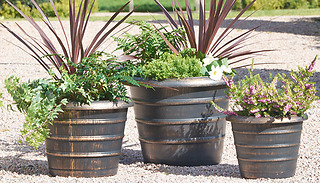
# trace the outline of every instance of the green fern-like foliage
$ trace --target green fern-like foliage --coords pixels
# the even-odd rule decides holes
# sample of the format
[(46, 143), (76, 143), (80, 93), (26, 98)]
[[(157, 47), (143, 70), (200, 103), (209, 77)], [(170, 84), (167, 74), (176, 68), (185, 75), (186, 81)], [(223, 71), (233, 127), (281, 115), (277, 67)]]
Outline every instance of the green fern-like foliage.
[(201, 73), (201, 64), (200, 59), (195, 56), (187, 56), (185, 57), (181, 54), (177, 54), (179, 55), (169, 53), (165, 53), (158, 59), (154, 60), (143, 66), (143, 68), (147, 76), (152, 79), (157, 80), (162, 80), (172, 78), (179, 78), (197, 77), (202, 76)]
[(25, 83), (21, 83), (19, 78), (12, 76), (5, 81), (5, 86), (8, 92), (12, 97), (19, 111), (25, 114), (25, 122), (21, 132), (31, 146), (38, 148), (40, 145), (50, 133), (47, 127), (52, 123), (54, 119), (58, 117), (59, 113), (63, 111), (63, 107), (69, 102), (75, 102), (80, 105), (85, 104), (89, 104), (93, 101), (105, 100), (114, 101), (121, 100), (127, 102), (129, 102), (126, 89), (124, 84), (139, 85), (131, 76), (132, 72), (136, 67), (129, 62), (120, 62), (110, 55), (102, 52), (98, 52), (84, 59), (80, 64), (75, 65), (77, 71), (73, 74), (67, 74), (67, 71), (63, 71), (62, 74), (61, 79), (56, 80), (52, 79), (39, 79), (34, 81), (30, 81)]
[(165, 27), (161, 27), (157, 30), (150, 24), (146, 22), (143, 21), (135, 23), (141, 31), (139, 34), (133, 34), (125, 33), (122, 37), (118, 38), (114, 37), (114, 40), (118, 43), (117, 50), (121, 50), (128, 55), (134, 55), (142, 60), (142, 63), (145, 63), (154, 59), (159, 59), (162, 54), (167, 52), (172, 53), (171, 49), (169, 48), (160, 34), (159, 31), (163, 32), (163, 35), (167, 38), (170, 43), (174, 45), (181, 44), (185, 44), (185, 32), (181, 29), (177, 29), (170, 31), (165, 31)]
[[(66, 73), (63, 73), (62, 78), (58, 82), (59, 87), (63, 90), (61, 95), (66, 98), (70, 101), (75, 101), (81, 104), (88, 104), (93, 101), (106, 100), (112, 101), (121, 100), (128, 102), (129, 100), (126, 95), (127, 95), (126, 89), (123, 83), (128, 83), (132, 85), (138, 85), (137, 81), (134, 80), (131, 76), (132, 70), (134, 70), (134, 66), (129, 62), (120, 62), (110, 55), (106, 53), (101, 52), (97, 52), (86, 59), (85, 57), (82, 62), (76, 65), (77, 70), (75, 74), (70, 75)], [(101, 57), (107, 57), (107, 59), (101, 59)]]

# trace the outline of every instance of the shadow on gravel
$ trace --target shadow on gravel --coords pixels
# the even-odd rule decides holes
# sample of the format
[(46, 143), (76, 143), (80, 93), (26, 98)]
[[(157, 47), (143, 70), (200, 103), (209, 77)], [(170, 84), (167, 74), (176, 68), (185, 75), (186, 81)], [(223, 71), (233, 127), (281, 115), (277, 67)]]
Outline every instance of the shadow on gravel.
[[(307, 17), (297, 18), (293, 21), (286, 22), (276, 21), (278, 19), (275, 17), (270, 17), (270, 20), (253, 20), (249, 19), (242, 22), (236, 29), (246, 29), (246, 30), (254, 28), (260, 25), (263, 25), (255, 31), (263, 32), (267, 32), (288, 33), (302, 35), (312, 36), (316, 36), (320, 37), (320, 17)], [(231, 23), (232, 19), (226, 19), (223, 23), (221, 27), (225, 28)], [(159, 23), (163, 24), (168, 22), (165, 20), (161, 20), (159, 21), (155, 20), (149, 22), (154, 23)], [(196, 20), (195, 25), (199, 25), (198, 20), (197, 22)]]
[(125, 149), (124, 147), (122, 150), (122, 155), (120, 157), (119, 163), (126, 165), (134, 164), (138, 162), (143, 162), (143, 158), (142, 155), (141, 150)]
[(202, 176), (219, 176), (237, 178), (241, 178), (238, 165), (224, 164), (213, 165), (207, 166), (198, 166), (188, 167), (161, 165), (157, 165), (153, 170), (153, 171), (159, 172), (157, 171), (162, 172), (166, 174), (181, 175)]
[(157, 165), (150, 163), (143, 163), (143, 159), (142, 154), (140, 150), (136, 150), (128, 149), (123, 148), (119, 163), (126, 165), (134, 164), (138, 162), (142, 162), (136, 166), (138, 166), (138, 167), (149, 170), (150, 171), (158, 172), (162, 172), (166, 174), (182, 175), (203, 176), (218, 176), (231, 177), (240, 178), (240, 175), (238, 165), (223, 164), (206, 166), (193, 166), (189, 167), (185, 166), (171, 166), (163, 164), (157, 164)]
[[(40, 156), (45, 156), (44, 147), (45, 146), (40, 146), (38, 150), (34, 149), (28, 145), (26, 144), (18, 144), (20, 143), (10, 144), (3, 141), (2, 140), (1, 145), (6, 147), (1, 151), (12, 152), (9, 154), (15, 154), (13, 155), (6, 156), (4, 157), (0, 157), (0, 170), (8, 171), (13, 172), (20, 174), (27, 175), (48, 175), (48, 166), (47, 161), (41, 160), (35, 160), (31, 158), (33, 157)], [(28, 153), (32, 154), (32, 156), (29, 160), (28, 158)]]

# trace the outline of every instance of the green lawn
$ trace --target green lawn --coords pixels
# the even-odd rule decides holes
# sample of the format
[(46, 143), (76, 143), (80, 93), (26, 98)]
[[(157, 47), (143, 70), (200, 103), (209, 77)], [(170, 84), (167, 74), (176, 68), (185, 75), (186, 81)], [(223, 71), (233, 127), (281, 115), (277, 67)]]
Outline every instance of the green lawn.
[[(268, 17), (277, 16), (283, 16), (294, 15), (299, 16), (316, 15), (320, 15), (320, 9), (286, 9), (282, 10), (259, 10), (252, 16), (256, 17), (263, 16), (270, 16)], [(117, 10), (129, 0), (97, 0), (98, 2), (99, 12), (113, 12)], [(161, 11), (156, 3), (152, 0), (134, 0), (134, 7), (139, 6), (135, 12), (159, 12)], [(154, 15), (152, 16), (131, 16), (127, 21), (139, 20), (137, 21), (146, 20), (164, 20), (166, 16), (160, 15)], [(166, 9), (172, 11), (172, 5), (171, 0), (159, 0)], [(240, 12), (236, 11), (229, 12), (228, 18), (233, 18)], [(111, 17), (92, 17), (92, 20), (107, 20)], [(185, 9), (184, 0), (179, 0), (183, 9)], [(243, 17), (252, 13), (254, 11), (247, 11)], [(194, 0), (189, 0), (193, 9)], [(211, 0), (206, 0), (208, 6)], [(194, 14), (195, 18), (197, 18), (198, 14)], [(127, 8), (123, 11), (128, 11), (128, 6)], [(118, 20), (122, 17), (121, 17), (116, 19)], [(209, 6), (206, 7), (209, 8)]]
[[(127, 0), (98, 0), (98, 3), (99, 11), (106, 12), (114, 12), (116, 11), (127, 2), (129, 1)], [(157, 12), (161, 11), (157, 4), (153, 1), (155, 0), (134, 0), (134, 7), (139, 6), (136, 11), (141, 12)], [(172, 4), (171, 0), (159, 0), (159, 1), (166, 9), (171, 10), (172, 10)], [(185, 9), (184, 0), (179, 0), (183, 9)], [(194, 0), (190, 0), (191, 6), (192, 7), (194, 7)], [(211, 0), (206, 0), (206, 3), (209, 3), (210, 1)], [(128, 7), (127, 6), (125, 10), (128, 11)]]
[[(320, 17), (320, 9), (288, 9), (284, 10), (260, 10), (253, 14), (252, 17), (259, 17), (264, 16), (268, 17), (279, 16), (308, 16), (315, 15), (313, 16), (319, 15)], [(133, 16), (129, 17), (127, 21), (139, 21), (160, 20), (164, 20), (166, 19), (164, 15), (149, 15), (147, 16)], [(106, 17), (92, 17), (89, 19), (94, 20), (101, 20), (105, 21), (109, 19), (111, 17), (107, 16), (104, 16)], [(227, 17), (228, 18), (233, 18), (240, 12), (236, 11), (231, 11)], [(247, 11), (243, 16), (243, 17), (247, 16), (253, 12), (254, 11)], [(198, 14), (194, 12), (194, 18), (198, 18)], [(120, 16), (115, 20), (119, 20), (119, 19), (124, 16)]]
[[(281, 16), (320, 16), (320, 10), (319, 8), (317, 9), (295, 9), (275, 10), (260, 10), (253, 14), (252, 17), (259, 17), (264, 16), (268, 17)], [(145, 14), (148, 16), (139, 16), (133, 15), (128, 18), (126, 22), (131, 21), (141, 21), (162, 20), (166, 20), (166, 17), (163, 15), (151, 15)], [(93, 21), (106, 21), (110, 19), (110, 16), (91, 16), (90, 20)], [(227, 17), (228, 18), (233, 18), (240, 12), (236, 11), (231, 11)], [(243, 17), (247, 16), (253, 12), (254, 11), (248, 11), (241, 17)], [(8, 20), (19, 21), (25, 19), (17, 18), (13, 19), (6, 19)], [(198, 14), (194, 12), (193, 16), (196, 20), (198, 18)], [(124, 17), (122, 16), (118, 16), (115, 20), (119, 20)], [(39, 21), (42, 19), (36, 18), (35, 19), (35, 20)], [(50, 20), (56, 20), (56, 18), (50, 18)], [(68, 20), (68, 18), (61, 18), (64, 20)], [(0, 21), (1, 23), (1, 18)]]

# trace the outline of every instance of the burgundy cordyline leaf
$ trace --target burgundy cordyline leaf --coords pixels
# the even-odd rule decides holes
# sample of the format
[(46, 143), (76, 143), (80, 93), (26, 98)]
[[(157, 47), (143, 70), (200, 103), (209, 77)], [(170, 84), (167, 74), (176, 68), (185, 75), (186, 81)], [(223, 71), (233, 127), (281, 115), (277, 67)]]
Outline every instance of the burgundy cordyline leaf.
[(175, 20), (171, 17), (170, 13), (166, 10), (158, 0), (155, 0), (155, 1), (159, 7), (163, 12), (168, 20), (169, 23), (176, 28), (178, 28), (178, 25)]
[(144, 40), (137, 44), (136, 44), (132, 47), (122, 54), (122, 55), (126, 55), (128, 53), (132, 50), (134, 49), (145, 42), (151, 35), (147, 36)]
[(99, 48), (104, 41), (115, 29), (117, 27), (125, 21), (125, 19), (126, 19), (134, 12), (136, 8), (134, 9), (123, 18), (113, 27), (99, 39), (100, 40), (96, 42), (94, 47), (93, 48), (89, 53), (90, 54), (91, 54)]
[[(129, 24), (122, 28), (118, 31), (111, 35), (110, 36), (110, 37), (114, 37), (119, 38), (124, 34), (133, 28), (133, 26), (136, 22), (131, 23), (133, 24)], [(110, 42), (103, 50), (103, 51), (113, 44), (113, 42)], [(124, 55), (123, 53), (122, 55)]]
[[(42, 47), (37, 40), (33, 37), (26, 33), (22, 27), (18, 24), (16, 22), (16, 24), (22, 32), (32, 40), (35, 44), (31, 43), (30, 41), (26, 40), (25, 41), (29, 43), (29, 46), (34, 48), (35, 49), (42, 55), (49, 55), (49, 54), (43, 46), (46, 47), (46, 45), (42, 45)], [(39, 59), (41, 60), (37, 59), (36, 59), (45, 69), (47, 71), (51, 68), (44, 62), (42, 58)], [(56, 63), (52, 57), (47, 57), (52, 64), (56, 67), (57, 67)], [(18, 47), (26, 52), (30, 55), (31, 55), (31, 54), (26, 51), (19, 46)], [(16, 44), (13, 45), (17, 46)], [(34, 58), (35, 56), (32, 55)], [(57, 76), (54, 77), (57, 78)]]
[(178, 54), (179, 53), (175, 48), (166, 38), (157, 28), (153, 25), (156, 30), (157, 30), (160, 35), (164, 40), (166, 43), (170, 48), (173, 52), (173, 53)]
[(195, 48), (195, 49), (197, 48), (196, 43), (195, 36), (192, 31), (190, 26), (185, 19), (182, 18), (180, 14), (177, 13), (178, 16), (182, 22), (185, 28), (187, 36), (189, 40), (190, 46), (191, 48)]
[(204, 30), (205, 32), (204, 28), (206, 24), (205, 21), (205, 10), (203, 8), (202, 0), (200, 0), (199, 9), (199, 33), (198, 40), (199, 38), (198, 50), (202, 50), (203, 45), (202, 45), (204, 37)]
[[(225, 18), (225, 17), (220, 16), (221, 11), (223, 4), (223, 0), (219, 0), (217, 8), (216, 8), (214, 16), (210, 16), (206, 25), (206, 27), (204, 37), (204, 41), (202, 50), (199, 50), (201, 53), (206, 54), (208, 53), (208, 50), (213, 40), (221, 25)], [(226, 6), (228, 1), (229, 0), (226, 0)], [(209, 14), (211, 14), (210, 12)], [(205, 10), (205, 7), (204, 8)]]
[[(116, 12), (114, 14), (94, 37), (87, 48), (85, 50), (82, 43), (87, 26), (95, 0), (92, 1), (88, 0), (81, 0), (80, 5), (76, 16), (75, 0), (69, 0), (69, 16), (70, 36), (68, 37), (53, 1), (54, 0), (50, 0), (52, 7), (59, 22), (63, 34), (63, 38), (60, 37), (48, 18), (42, 10), (35, 0), (31, 0), (31, 1), (42, 16), (42, 20), (49, 30), (49, 32), (44, 31), (38, 23), (34, 21), (34, 19), (26, 15), (8, 0), (5, 1), (21, 14), (36, 30), (40, 36), (42, 41), (36, 39), (25, 32), (23, 28), (18, 25), (19, 29), (33, 42), (26, 40), (1, 23), (0, 24), (23, 44), (27, 49), (31, 51), (30, 55), (40, 63), (47, 71), (51, 68), (46, 60), (50, 61), (54, 67), (61, 73), (60, 67), (62, 66), (69, 74), (73, 74), (75, 72), (75, 68), (67, 64), (68, 60), (76, 64), (82, 61), (83, 58), (88, 56), (96, 51), (99, 47), (115, 29), (129, 17), (135, 9), (129, 13), (117, 23), (109, 28), (109, 29), (105, 34), (104, 32), (118, 15), (129, 3), (128, 2)], [(52, 33), (54, 37), (58, 42), (56, 46), (49, 38), (48, 33)], [(55, 80), (59, 78), (54, 75)], [(48, 56), (44, 60), (43, 56)], [(58, 52), (61, 48), (62, 53)]]
[[(56, 54), (57, 52), (57, 51), (50, 39), (48, 37), (46, 33), (41, 28), (32, 18), (27, 16), (20, 10), (7, 0), (6, 0), (9, 4), (15, 8), (21, 15), (29, 21), (38, 32), (42, 39), (44, 43), (47, 47), (48, 51), (52, 54)], [(54, 55), (53, 57), (55, 61), (55, 64), (53, 65), (58, 65), (58, 67), (62, 66), (62, 64), (64, 68), (67, 69), (66, 65), (64, 63), (62, 58), (58, 55)]]
[(191, 28), (193, 32), (195, 32), (194, 27), (193, 21), (192, 12), (189, 0), (186, 0), (186, 8), (188, 16), (189, 23)]
[[(199, 28), (198, 41), (196, 42), (196, 37), (194, 29), (194, 20), (192, 16), (189, 0), (185, 0), (185, 3), (187, 11), (187, 17), (182, 10), (178, 0), (172, 0), (174, 5), (173, 10), (179, 19), (175, 22), (174, 19), (170, 14), (161, 4), (158, 0), (153, 0), (156, 2), (167, 18), (168, 22), (173, 29), (182, 27), (185, 29), (188, 39), (189, 47), (198, 49), (197, 51), (207, 55), (208, 54), (213, 56), (231, 59), (256, 53), (268, 51), (273, 51), (271, 50), (263, 50), (251, 51), (249, 50), (237, 53), (233, 53), (241, 48), (243, 48), (241, 44), (249, 39), (248, 35), (258, 28), (260, 25), (224, 43), (228, 36), (233, 30), (244, 22), (244, 21), (253, 14), (251, 14), (243, 19), (244, 20), (239, 20), (242, 15), (251, 7), (256, 0), (254, 0), (241, 11), (222, 32), (218, 34), (219, 29), (229, 13), (236, 2), (236, 0), (210, 0), (210, 7), (209, 16), (206, 21), (205, 14), (205, 4), (204, 0), (200, 0), (199, 9)], [(180, 21), (183, 24), (179, 24)]]
[[(69, 52), (69, 55), (71, 55), (70, 48), (67, 36), (65, 30), (65, 28), (64, 28), (60, 18), (57, 11), (55, 6), (54, 5), (53, 0), (50, 0), (50, 2), (52, 6), (56, 16), (59, 22), (61, 29), (63, 32), (65, 40), (66, 41)], [(69, 57), (68, 55), (64, 55), (67, 56), (68, 59)]]
[[(243, 13), (244, 13), (246, 9), (243, 9), (237, 16), (227, 27), (217, 40), (218, 41), (215, 41), (214, 45), (211, 47), (210, 52), (213, 52), (214, 49), (229, 35), (234, 29), (238, 27), (246, 20), (256, 12), (257, 11), (255, 11), (248, 16), (246, 17), (237, 24), (232, 28), (232, 26), (238, 21), (234, 21), (234, 20), (238, 20)], [(253, 29), (254, 30), (250, 30), (247, 32), (253, 32), (251, 31), (255, 30), (261, 26), (262, 24), (258, 26)]]
[[(49, 71), (49, 66), (43, 61), (42, 57), (37, 54), (37, 52), (35, 52), (35, 50), (30, 47), (30, 44), (29, 44), (25, 41), (18, 35), (16, 34), (10, 29), (4, 25), (5, 24), (0, 23), (3, 27), (7, 29), (9, 33), (10, 33), (15, 37), (24, 45), (30, 50), (33, 54), (30, 53), (26, 51), (26, 50), (19, 46), (13, 43), (12, 44), (18, 47), (28, 54), (30, 55), (37, 60), (42, 67), (47, 71)], [(56, 78), (56, 76), (53, 77)]]
[[(95, 36), (88, 48), (86, 49), (85, 54), (85, 55), (89, 55), (89, 54), (94, 52), (95, 50), (92, 48), (95, 46), (100, 46), (96, 44), (97, 41), (104, 31), (116, 17), (129, 3), (128, 1), (124, 6), (121, 7), (118, 11), (113, 14), (113, 15), (107, 22), (103, 27)], [(128, 15), (127, 13), (127, 16), (133, 14), (131, 13), (135, 10), (131, 11)], [(123, 21), (128, 17), (125, 17), (121, 20)], [(114, 28), (118, 27), (116, 26), (119, 25), (121, 24), (117, 24), (118, 25), (114, 26)], [(100, 41), (102, 39), (101, 37)]]

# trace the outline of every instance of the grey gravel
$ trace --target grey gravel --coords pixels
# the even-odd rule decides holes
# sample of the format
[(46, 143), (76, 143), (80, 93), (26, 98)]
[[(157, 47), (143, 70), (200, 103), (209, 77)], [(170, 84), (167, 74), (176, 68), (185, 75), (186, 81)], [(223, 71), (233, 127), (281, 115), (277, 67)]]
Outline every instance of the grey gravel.
[[(320, 101), (316, 101), (313, 108), (308, 111), (309, 118), (304, 124), (296, 175), (286, 179), (258, 179), (254, 180), (244, 179), (239, 176), (239, 171), (230, 123), (227, 124), (227, 128), (223, 158), (221, 164), (212, 166), (184, 167), (169, 166), (160, 164), (147, 164), (143, 163), (136, 125), (134, 119), (133, 108), (129, 111), (123, 143), (123, 153), (120, 160), (118, 174), (112, 177), (91, 178), (51, 177), (48, 174), (47, 162), (44, 145), (37, 150), (30, 147), (25, 143), (17, 143), (21, 139), (20, 132), (24, 119), (23, 115), (17, 112), (8, 111), (4, 109), (0, 110), (0, 182), (100, 182), (223, 182), (320, 182), (320, 109), (319, 105)], [(320, 54), (320, 17), (281, 17), (273, 18), (261, 17), (247, 20), (229, 36), (233, 37), (261, 23), (267, 23), (263, 27), (254, 32), (255, 36), (251, 40), (252, 45), (247, 46), (252, 49), (276, 49), (277, 51), (269, 52), (255, 58), (256, 63), (261, 62), (276, 62), (279, 64), (260, 65), (256, 67), (255, 73), (259, 73), (266, 79), (270, 73), (287, 72), (292, 69), (296, 70), (298, 65), (307, 66), (316, 54)], [(47, 73), (27, 54), (6, 41), (19, 44), (8, 32), (0, 28), (0, 92), (4, 93), (5, 105), (12, 100), (4, 88), (4, 79), (12, 75), (21, 76), (23, 81), (31, 80), (42, 77), (48, 77)], [(89, 24), (88, 37), (92, 36), (104, 23), (97, 21)], [(14, 22), (4, 20), (3, 23), (13, 29), (18, 30)], [(28, 30), (32, 30), (26, 21), (17, 22)], [(112, 51), (116, 45), (112, 43), (105, 51)], [(313, 79), (319, 85), (319, 75), (318, 71)], [(241, 69), (238, 73), (243, 74), (247, 73), (245, 69)], [(132, 28), (130, 32), (137, 32), (138, 28)], [(316, 64), (316, 68), (320, 72), (320, 63)], [(110, 42), (106, 42), (101, 48), (105, 48)], [(55, 21), (53, 25), (59, 25)]]

